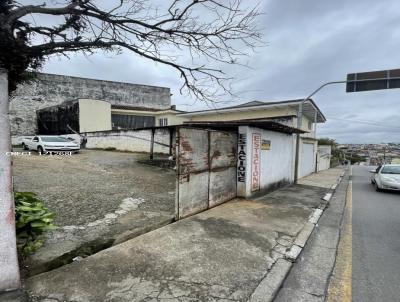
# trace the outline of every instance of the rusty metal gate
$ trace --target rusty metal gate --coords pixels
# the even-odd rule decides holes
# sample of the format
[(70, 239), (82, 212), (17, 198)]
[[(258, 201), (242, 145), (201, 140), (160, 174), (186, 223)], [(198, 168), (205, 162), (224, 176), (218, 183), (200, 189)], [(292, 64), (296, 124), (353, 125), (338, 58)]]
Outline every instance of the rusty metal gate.
[(237, 133), (224, 131), (186, 127), (179, 127), (177, 130), (177, 175), (176, 218), (180, 219), (205, 210), (234, 198), (237, 194), (236, 185), (237, 141)]

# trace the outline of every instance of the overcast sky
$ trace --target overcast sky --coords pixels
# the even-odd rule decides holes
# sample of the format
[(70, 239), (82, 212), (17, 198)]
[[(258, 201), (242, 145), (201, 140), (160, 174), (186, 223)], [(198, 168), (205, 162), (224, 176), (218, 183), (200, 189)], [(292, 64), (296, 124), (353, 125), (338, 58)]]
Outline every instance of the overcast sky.
[[(240, 67), (228, 68), (229, 73), (236, 78), (233, 85), (234, 91), (241, 97), (228, 105), (255, 100), (268, 101), (277, 101), (305, 97), (321, 84), (328, 81), (344, 80), (347, 73), (386, 69), (400, 68), (400, 53), (399, 49), (400, 33), (400, 2), (396, 0), (360, 0), (356, 1), (340, 0), (331, 1), (311, 0), (261, 0), (261, 10), (265, 13), (259, 19), (267, 45), (249, 58), (247, 63), (252, 69)], [(344, 84), (326, 87), (313, 98), (329, 121), (318, 125), (318, 136), (335, 138), (339, 143), (365, 143), (400, 142), (400, 89), (346, 94)], [(43, 71), (53, 73), (109, 80), (170, 87), (173, 94), (172, 103), (177, 105), (178, 109), (189, 110), (209, 108), (210, 104), (200, 103), (179, 94), (180, 79), (177, 73), (168, 67), (157, 65), (128, 53), (117, 56), (106, 55), (100, 53), (87, 58), (81, 55), (71, 56), (71, 60), (55, 58), (48, 61)]]

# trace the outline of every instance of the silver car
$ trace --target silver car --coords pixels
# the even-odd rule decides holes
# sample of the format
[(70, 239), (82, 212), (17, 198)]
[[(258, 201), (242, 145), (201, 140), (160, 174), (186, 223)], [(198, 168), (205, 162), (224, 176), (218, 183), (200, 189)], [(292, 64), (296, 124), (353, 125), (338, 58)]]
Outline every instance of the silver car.
[(400, 165), (385, 164), (380, 166), (375, 170), (371, 170), (371, 182), (375, 187), (376, 191), (385, 190), (391, 190), (400, 191)]

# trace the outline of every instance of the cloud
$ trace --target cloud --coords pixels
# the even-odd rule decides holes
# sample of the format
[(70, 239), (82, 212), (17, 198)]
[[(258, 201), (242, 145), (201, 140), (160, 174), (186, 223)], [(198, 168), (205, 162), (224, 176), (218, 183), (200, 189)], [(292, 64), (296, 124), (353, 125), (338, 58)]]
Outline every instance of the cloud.
[[(400, 19), (398, 15), (400, 4), (397, 0), (378, 1), (374, 0), (354, 1), (343, 0), (331, 1), (301, 0), (263, 1), (261, 9), (265, 14), (259, 17), (260, 27), (264, 28), (264, 36), (267, 46), (260, 49), (245, 61), (251, 68), (236, 66), (228, 66), (227, 72), (235, 78), (231, 88), (240, 96), (237, 100), (229, 97), (221, 98), (221, 104), (204, 104), (179, 94), (179, 88), (182, 83), (177, 72), (169, 67), (154, 63), (126, 52), (118, 56), (106, 55), (100, 52), (86, 59), (83, 55), (75, 55), (67, 64), (65, 58), (49, 60), (44, 71), (78, 76), (171, 87), (173, 103), (183, 110), (192, 110), (204, 108), (226, 106), (228, 102), (236, 103), (253, 100), (274, 101), (305, 97), (324, 82), (345, 79), (347, 73), (386, 69), (400, 68), (396, 63), (400, 61), (398, 42), (400, 38)], [(312, 97), (329, 120), (326, 124), (318, 125), (318, 135), (334, 138), (341, 142), (373, 143), (399, 141), (400, 123), (400, 90), (387, 90), (357, 93), (345, 93), (345, 85), (334, 85), (326, 88)]]

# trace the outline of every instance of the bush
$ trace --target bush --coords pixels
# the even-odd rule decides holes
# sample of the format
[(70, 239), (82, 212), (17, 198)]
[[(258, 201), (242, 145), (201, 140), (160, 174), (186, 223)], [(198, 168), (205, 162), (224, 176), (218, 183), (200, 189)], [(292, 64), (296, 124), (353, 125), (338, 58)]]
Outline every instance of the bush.
[(116, 151), (116, 148), (114, 147), (107, 147), (103, 149), (106, 151)]
[(37, 198), (35, 193), (29, 192), (15, 192), (15, 198), (17, 243), (18, 249), (21, 254), (26, 255), (33, 253), (40, 247), (43, 245), (43, 234), (49, 230), (53, 230), (57, 228), (53, 223), (54, 219), (54, 214), (50, 212), (41, 200)]

